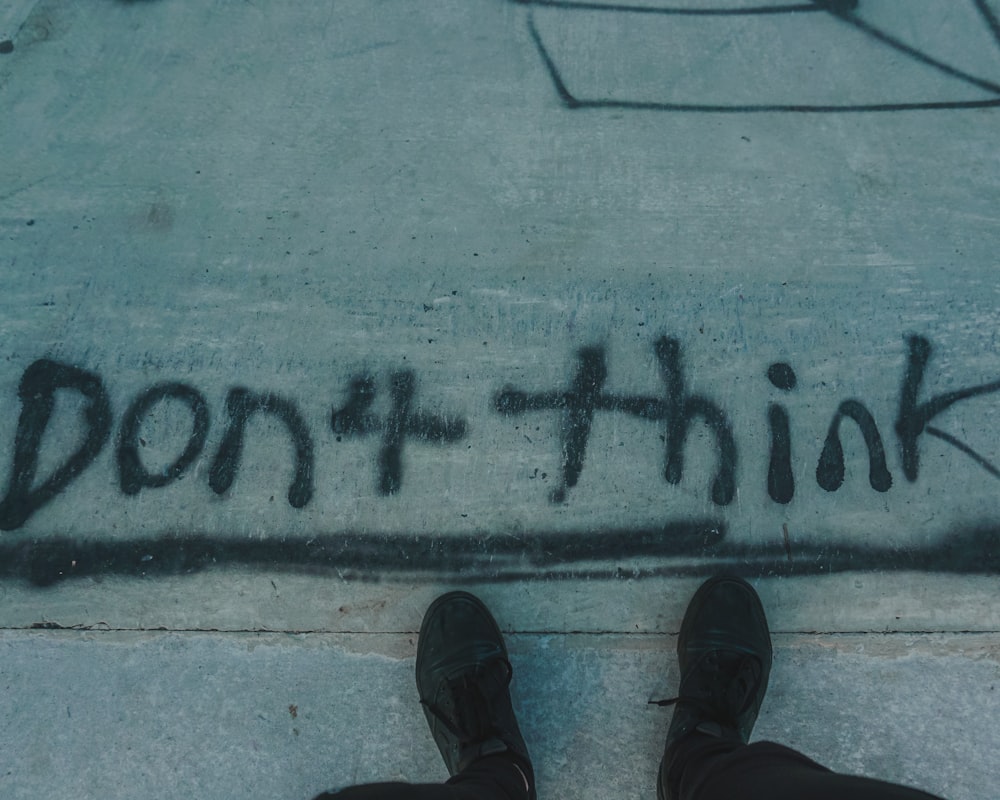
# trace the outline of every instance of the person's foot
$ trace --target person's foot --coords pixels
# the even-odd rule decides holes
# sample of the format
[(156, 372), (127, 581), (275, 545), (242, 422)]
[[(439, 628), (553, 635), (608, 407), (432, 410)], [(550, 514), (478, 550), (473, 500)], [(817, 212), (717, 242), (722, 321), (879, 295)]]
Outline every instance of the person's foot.
[(512, 671), (503, 637), (491, 613), (479, 599), (467, 592), (452, 592), (436, 599), (427, 610), (420, 629), (416, 660), (416, 678), (419, 696), (432, 733), (451, 775), (455, 775), (480, 758), (509, 752), (522, 773), (532, 799), (534, 794), (532, 769), (528, 752), (513, 711), (509, 690)]
[[(683, 620), (677, 646), (680, 671), (680, 685), (677, 698), (658, 703), (662, 705), (676, 705), (667, 736), (663, 767), (669, 767), (672, 753), (677, 743), (695, 732), (718, 738), (747, 742), (758, 715), (766, 691), (772, 659), (772, 649), (766, 617), (758, 595), (746, 581), (733, 577), (714, 577), (705, 582), (692, 597)], [(662, 799), (668, 797), (664, 784), (666, 769), (661, 769), (658, 795)]]

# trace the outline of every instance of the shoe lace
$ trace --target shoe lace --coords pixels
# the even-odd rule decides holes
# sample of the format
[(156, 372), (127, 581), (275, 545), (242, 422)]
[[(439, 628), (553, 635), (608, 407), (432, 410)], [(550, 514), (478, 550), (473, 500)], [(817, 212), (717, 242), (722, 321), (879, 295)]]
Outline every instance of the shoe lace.
[[(509, 686), (512, 676), (512, 665), (504, 658), (497, 658), (446, 680), (443, 707), (424, 700), (420, 701), (436, 719), (463, 743), (482, 742), (504, 732), (496, 728), (497, 716), (494, 712), (494, 698)], [(497, 667), (503, 667), (497, 684)], [(487, 690), (492, 685), (493, 691)]]
[(751, 655), (725, 651), (709, 651), (692, 672), (693, 681), (687, 686), (682, 686), (678, 697), (658, 701), (650, 700), (648, 704), (662, 707), (678, 704), (687, 704), (714, 721), (730, 725), (751, 706), (754, 701), (762, 674), (762, 667), (759, 659)]

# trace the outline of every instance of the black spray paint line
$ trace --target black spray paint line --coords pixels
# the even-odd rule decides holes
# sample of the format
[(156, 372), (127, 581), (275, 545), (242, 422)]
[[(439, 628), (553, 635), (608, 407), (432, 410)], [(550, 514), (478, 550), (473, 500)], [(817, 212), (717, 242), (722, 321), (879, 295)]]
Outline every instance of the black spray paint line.
[[(529, 10), (527, 17), (528, 30), (560, 100), (569, 109), (606, 109), (640, 111), (709, 113), (856, 113), (978, 109), (1000, 107), (1000, 97), (991, 99), (889, 103), (833, 104), (784, 103), (750, 104), (675, 103), (605, 99), (581, 99), (571, 92), (542, 38), (535, 23), (533, 11)], [(991, 94), (1000, 94), (1000, 84), (980, 78), (943, 62), (865, 22), (852, 13), (858, 4), (852, 0), (814, 0), (810, 7), (792, 7), (784, 9), (784, 13), (798, 13), (804, 11), (822, 11), (850, 25), (855, 29), (923, 65)], [(593, 5), (585, 3), (535, 2), (531, 0), (514, 0), (524, 5), (560, 8), (571, 11), (585, 10), (624, 13), (643, 10), (641, 8), (621, 7), (612, 3)], [(725, 9), (727, 15), (759, 13), (751, 9)], [(988, 9), (984, 17), (992, 32), (996, 18)], [(683, 9), (667, 9), (663, 13), (683, 13)], [(781, 9), (768, 9), (767, 13), (782, 13)], [(691, 9), (691, 15), (698, 15), (698, 9)]]
[(869, 410), (858, 400), (848, 400), (841, 403), (831, 422), (816, 471), (816, 479), (819, 486), (829, 492), (837, 491), (843, 483), (845, 472), (844, 453), (839, 434), (840, 423), (845, 417), (854, 420), (862, 433), (869, 457), (869, 482), (872, 488), (880, 492), (887, 492), (892, 486), (892, 477), (887, 467), (884, 446), (874, 418)]
[[(732, 7), (702, 8), (687, 6), (639, 6), (609, 2), (586, 2), (586, 0), (513, 0), (521, 5), (569, 10), (606, 11), (633, 14), (643, 14), (673, 16), (736, 16), (782, 14), (826, 11), (821, 0), (806, 2), (796, 5), (764, 5), (753, 7)], [(851, 8), (856, 7), (858, 0), (840, 0)], [(830, 0), (836, 4), (839, 0)]]
[[(585, 10), (624, 13), (646, 13), (674, 15), (702, 16), (776, 14), (800, 13), (806, 11), (820, 11), (825, 12), (845, 22), (874, 39), (921, 63), (952, 77), (992, 93), (1000, 93), (1000, 85), (982, 79), (956, 68), (906, 44), (897, 38), (865, 22), (852, 12), (858, 7), (858, 0), (814, 0), (810, 3), (796, 6), (764, 6), (753, 8), (722, 8), (710, 9), (687, 7), (663, 8), (619, 5), (612, 3), (590, 4), (583, 2), (565, 2), (561, 0), (517, 0), (523, 4), (577, 10)], [(1000, 24), (982, 0), (974, 0), (980, 12), (995, 35), (1000, 37)], [(544, 46), (534, 30), (536, 42), (540, 47)]]
[(1000, 47), (1000, 21), (985, 0), (973, 0), (977, 9), (983, 17), (994, 38)]
[(642, 564), (631, 566), (610, 565), (602, 568), (577, 568), (560, 572), (505, 574), (500, 579), (482, 575), (479, 582), (494, 582), (520, 580), (598, 580), (700, 577), (728, 574), (749, 578), (794, 577), (818, 577), (847, 573), (879, 573), (908, 572), (986, 577), (1000, 575), (1000, 523), (964, 529), (947, 535), (938, 544), (921, 547), (882, 548), (835, 541), (820, 545), (804, 542), (777, 542), (772, 545), (738, 545), (725, 542), (712, 549), (711, 558), (682, 560), (657, 566)]
[(933, 426), (928, 425), (925, 429), (926, 433), (934, 436), (952, 445), (971, 458), (993, 477), (1000, 478), (1000, 470), (990, 462), (970, 447), (953, 436)]
[(267, 573), (286, 572), (353, 581), (504, 583), (516, 581), (575, 580), (608, 580), (706, 576), (723, 572), (755, 578), (829, 575), (851, 572), (911, 572), (987, 576), (1000, 575), (1000, 523), (954, 531), (933, 545), (889, 547), (828, 540), (822, 544), (776, 536), (770, 544), (745, 544), (729, 542), (722, 522), (705, 520), (674, 523), (662, 527), (590, 531), (527, 531), (518, 533), (468, 534), (330, 533), (294, 539), (241, 540), (235, 537), (180, 535), (114, 542), (98, 539), (37, 539), (18, 543), (0, 542), (0, 579), (25, 581), (41, 589), (67, 580), (105, 576), (144, 579), (189, 575), (213, 569), (235, 568)]
[(551, 495), (552, 502), (565, 503), (568, 489), (576, 485), (582, 472), (594, 411), (622, 412), (645, 420), (665, 423), (666, 452), (664, 476), (670, 484), (679, 485), (683, 476), (685, 445), (692, 422), (699, 417), (715, 435), (718, 452), (718, 467), (711, 486), (712, 500), (718, 505), (727, 505), (734, 499), (737, 451), (732, 428), (728, 418), (719, 406), (703, 396), (690, 394), (687, 390), (680, 343), (675, 339), (661, 336), (654, 344), (662, 381), (665, 385), (665, 397), (627, 396), (605, 393), (603, 387), (607, 374), (603, 347), (589, 347), (579, 350), (577, 370), (567, 391), (549, 391), (530, 393), (508, 386), (495, 395), (494, 406), (499, 413), (512, 416), (534, 411), (556, 410), (561, 412), (562, 462), (560, 483)]
[[(46, 359), (39, 359), (25, 370), (19, 384), (18, 395), (22, 405), (16, 432), (13, 464), (9, 485), (0, 506), (0, 530), (11, 530), (24, 524), (33, 513), (56, 497), (77, 476), (96, 459), (110, 435), (112, 423), (112, 414), (109, 400), (100, 377), (94, 373)], [(55, 393), (60, 390), (73, 390), (80, 393), (85, 401), (83, 415), (86, 431), (84, 438), (77, 448), (40, 486), (33, 488), (35, 480), (42, 437), (49, 423), (55, 403)]]
[(725, 537), (724, 523), (708, 519), (672, 523), (657, 527), (611, 529), (600, 532), (574, 531), (536, 531), (528, 533), (462, 533), (449, 535), (414, 533), (330, 533), (298, 538), (245, 539), (207, 535), (164, 535), (156, 538), (110, 541), (97, 537), (90, 539), (51, 538), (0, 544), (0, 577), (26, 579), (38, 586), (50, 585), (68, 578), (103, 575), (152, 576), (183, 575), (221, 566), (238, 566), (261, 570), (324, 571), (374, 579), (400, 573), (418, 573), (432, 577), (446, 575), (492, 576), (501, 581), (508, 571), (539, 570), (625, 558), (650, 558), (705, 557)]
[(689, 395), (686, 388), (682, 363), (680, 343), (676, 339), (661, 337), (654, 345), (662, 377), (667, 386), (667, 405), (665, 414), (667, 429), (667, 459), (665, 475), (668, 482), (675, 485), (681, 482), (683, 471), (685, 445), (692, 421), (699, 416), (715, 434), (718, 451), (718, 469), (712, 483), (711, 494), (713, 502), (718, 505), (728, 505), (735, 496), (735, 475), (737, 463), (737, 452), (731, 424), (727, 416), (714, 402), (700, 395)]
[(310, 501), (313, 491), (313, 472), (314, 456), (312, 439), (307, 425), (298, 410), (292, 402), (276, 395), (255, 393), (245, 388), (234, 388), (229, 391), (226, 402), (226, 407), (229, 423), (209, 472), (209, 485), (216, 494), (222, 494), (229, 490), (241, 463), (245, 429), (250, 417), (259, 412), (270, 414), (284, 423), (293, 439), (295, 454), (295, 472), (287, 494), (289, 504), (295, 508), (302, 508)]
[(546, 70), (560, 100), (568, 109), (575, 109), (583, 107), (580, 101), (570, 92), (563, 79), (560, 71), (553, 60), (538, 31), (534, 21), (534, 14), (529, 12), (527, 19), (528, 32), (538, 51)]
[[(770, 403), (768, 407), (768, 417), (770, 433), (770, 449), (767, 480), (769, 497), (776, 502), (787, 505), (794, 497), (795, 485), (792, 463), (790, 417), (787, 409), (782, 404)], [(771, 364), (766, 374), (772, 385), (785, 392), (791, 392), (797, 386), (797, 379), (793, 369), (789, 364), (782, 362)]]
[(452, 443), (466, 436), (466, 424), (463, 419), (438, 417), (424, 412), (411, 410), (416, 384), (415, 373), (408, 370), (392, 373), (390, 384), (391, 409), (384, 421), (369, 411), (377, 396), (375, 378), (369, 375), (357, 376), (351, 379), (347, 403), (342, 407), (331, 412), (331, 429), (340, 436), (362, 436), (382, 431), (382, 440), (377, 460), (378, 464), (377, 488), (381, 495), (396, 494), (401, 489), (403, 474), (403, 450), (406, 439), (411, 436), (423, 442), (438, 443)]
[(659, 112), (730, 113), (853, 113), (983, 109), (1000, 107), (1000, 98), (987, 100), (899, 103), (843, 105), (774, 104), (746, 105), (681, 104), (635, 101), (601, 100), (579, 100), (571, 96), (567, 108), (577, 109), (645, 111)]
[(874, 39), (921, 63), (949, 76), (981, 89), (995, 94), (1000, 93), (1000, 85), (980, 78), (941, 61), (915, 48), (908, 45), (897, 38), (869, 24), (847, 10), (834, 7), (826, 9), (835, 17), (845, 22)]
[[(179, 478), (201, 453), (207, 440), (209, 425), (209, 412), (207, 402), (203, 395), (191, 386), (175, 382), (156, 385), (139, 394), (124, 415), (119, 437), (118, 456), (121, 489), (127, 495), (137, 494), (144, 487), (162, 487)], [(193, 416), (192, 430), (184, 450), (180, 456), (160, 473), (154, 474), (147, 471), (142, 463), (139, 451), (139, 430), (144, 417), (155, 405), (165, 400), (177, 400), (186, 405)]]
[[(919, 450), (917, 443), (919, 436), (926, 431), (932, 419), (960, 401), (979, 396), (1000, 392), (1000, 380), (939, 395), (923, 403), (916, 402), (932, 352), (932, 347), (929, 341), (922, 336), (908, 336), (908, 360), (902, 384), (895, 427), (900, 443), (904, 475), (912, 483), (919, 475)], [(951, 443), (967, 454), (971, 454), (981, 464), (985, 460), (973, 453), (971, 449), (955, 440)]]

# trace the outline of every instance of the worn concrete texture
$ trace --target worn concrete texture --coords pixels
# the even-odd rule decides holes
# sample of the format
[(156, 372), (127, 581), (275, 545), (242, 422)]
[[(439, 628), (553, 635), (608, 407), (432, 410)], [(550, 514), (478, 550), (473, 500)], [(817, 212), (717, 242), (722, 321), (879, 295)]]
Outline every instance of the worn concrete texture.
[[(147, 796), (235, 797), (240, 784), (295, 797), (338, 779), (433, 775), (438, 763), (408, 693), (412, 631), (437, 593), (463, 587), (484, 595), (526, 661), (527, 712), (547, 795), (648, 796), (661, 722), (641, 710), (642, 742), (594, 717), (565, 719), (566, 705), (671, 689), (660, 660), (699, 581), (720, 571), (744, 575), (759, 589), (788, 666), (760, 734), (789, 737), (842, 767), (915, 780), (955, 798), (995, 797), (997, 735), (987, 730), (1000, 620), (1000, 281), (997, 277), (999, 236), (1000, 0), (584, 2), (498, 0), (262, 3), (15, 0), (0, 7), (0, 594), (7, 793), (124, 797), (121, 776), (142, 768)], [(247, 654), (255, 648), (306, 685), (317, 735), (263, 727), (250, 766), (194, 719), (199, 707), (234, 709), (226, 735), (260, 712), (275, 725), (289, 705)], [(102, 728), (99, 680), (157, 686), (192, 709), (174, 721), (126, 691), (117, 722)], [(336, 691), (358, 694), (341, 725), (323, 669), (344, 672)], [(60, 716), (75, 688), (94, 724), (73, 728)], [(891, 690), (890, 732), (883, 737), (863, 724)], [(212, 664), (215, 688), (183, 675), (198, 663)], [(819, 684), (854, 697), (849, 714)], [(386, 734), (403, 737), (405, 754), (389, 753)]]
[[(24, 632), (0, 634), (0, 733), (3, 755), (0, 784), (4, 797), (187, 798), (307, 798), (324, 789), (371, 780), (442, 781), (447, 775), (426, 726), (413, 681), (414, 634), (330, 635)], [(1000, 642), (995, 635), (918, 637), (900, 633), (889, 637), (777, 635), (772, 685), (753, 739), (783, 741), (843, 772), (874, 775), (918, 786), (956, 800), (992, 798), (1000, 771), (991, 750), (1000, 703)], [(539, 797), (652, 798), (669, 712), (646, 703), (670, 695), (677, 681), (674, 636), (560, 635), (509, 636), (514, 670), (513, 699), (538, 770)]]

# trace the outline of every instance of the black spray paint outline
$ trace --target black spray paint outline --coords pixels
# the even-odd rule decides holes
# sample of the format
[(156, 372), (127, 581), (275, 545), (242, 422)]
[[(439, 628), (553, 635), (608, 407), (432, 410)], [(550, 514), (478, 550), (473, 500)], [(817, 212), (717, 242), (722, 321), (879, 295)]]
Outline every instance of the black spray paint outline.
[(127, 541), (62, 538), (36, 539), (19, 542), (0, 541), (0, 580), (22, 581), (40, 589), (74, 579), (115, 576), (127, 579), (168, 578), (233, 567), (271, 574), (283, 572), (354, 581), (501, 583), (548, 580), (627, 580), (672, 577), (701, 577), (723, 572), (753, 578), (831, 575), (852, 572), (911, 572), (987, 576), (1000, 575), (1000, 522), (956, 530), (927, 546), (876, 546), (836, 540), (818, 544), (775, 537), (773, 544), (729, 543), (722, 522), (706, 519), (675, 523), (655, 528), (625, 528), (599, 532), (579, 530), (449, 535), (423, 533), (353, 532), (318, 534), (294, 538), (244, 540), (236, 537), (200, 535), (170, 535)]
[[(865, 22), (852, 12), (860, 0), (816, 0), (792, 6), (764, 5), (758, 7), (702, 9), (687, 7), (658, 7), (636, 6), (613, 3), (591, 3), (575, 0), (511, 0), (518, 5), (563, 9), (569, 11), (591, 11), (612, 13), (692, 16), (783, 15), (805, 13), (826, 13), (870, 37), (914, 60), (956, 79), (985, 91), (1000, 95), (1000, 84), (980, 78), (943, 62)], [(855, 113), (970, 109), (1000, 107), (1000, 97), (984, 100), (865, 104), (719, 104), (673, 103), (604, 99), (581, 99), (571, 92), (535, 24), (533, 9), (529, 8), (527, 19), (528, 31), (561, 102), (568, 109), (602, 109), (646, 111), (718, 113)], [(1000, 46), (1000, 21), (983, 0), (970, 0), (984, 20), (986, 26)]]

